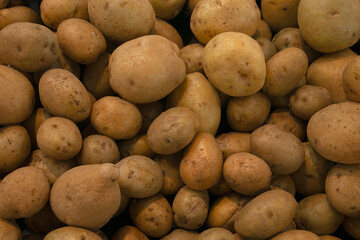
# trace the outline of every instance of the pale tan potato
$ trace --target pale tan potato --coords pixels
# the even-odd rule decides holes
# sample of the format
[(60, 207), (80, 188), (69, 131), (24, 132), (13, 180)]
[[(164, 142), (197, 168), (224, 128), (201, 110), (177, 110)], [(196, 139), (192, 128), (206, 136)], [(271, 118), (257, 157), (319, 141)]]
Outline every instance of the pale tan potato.
[(272, 32), (269, 26), (265, 20), (260, 19), (257, 26), (256, 31), (252, 37), (252, 38), (257, 39), (262, 37), (267, 39), (270, 40), (272, 39)]
[(277, 51), (273, 42), (272, 42), (268, 39), (264, 37), (259, 37), (255, 39), (258, 43), (262, 49), (263, 52), (265, 57), (265, 62), (266, 62), (273, 56), (277, 53)]
[(274, 55), (271, 59), (266, 62), (266, 76), (265, 83), (262, 89), (265, 94), (273, 96), (286, 96), (293, 90), (297, 87), (298, 82), (302, 80), (307, 70), (308, 66), (308, 60), (306, 55), (304, 51), (298, 48), (292, 47), (280, 51)]
[(161, 169), (159, 165), (151, 159), (147, 157), (139, 155), (133, 155), (120, 160), (116, 165), (119, 172), (119, 177), (117, 180), (122, 192), (132, 198), (144, 198), (152, 196), (156, 194), (161, 190), (163, 183), (163, 174)]
[(129, 102), (118, 97), (112, 96), (106, 96), (96, 101), (92, 107), (91, 118), (91, 122), (94, 127), (98, 132), (102, 134), (113, 138), (117, 140), (120, 139), (128, 139), (134, 137), (139, 131), (141, 126), (142, 120), (141, 115), (139, 111), (135, 105)]
[(217, 137), (216, 140), (223, 154), (223, 159), (225, 159), (231, 155), (231, 154), (239, 152), (246, 152), (250, 153), (250, 133), (229, 132), (228, 133), (224, 133)]
[(70, 159), (74, 157), (80, 152), (82, 145), (82, 140), (80, 132), (78, 128), (75, 123), (65, 118), (59, 117), (52, 117), (43, 121), (39, 127), (37, 134), (37, 142), (40, 150), (44, 152), (48, 157), (53, 158), (60, 160), (66, 160)]
[(110, 84), (113, 90), (123, 98), (135, 103), (148, 103), (162, 99), (175, 89), (185, 78), (186, 70), (185, 64), (180, 56), (180, 50), (176, 44), (161, 36), (157, 35), (148, 35), (127, 42), (121, 45), (112, 53), (109, 64)]
[(25, 120), (30, 115), (33, 110), (35, 103), (35, 91), (32, 85), (28, 79), (22, 74), (18, 71), (7, 66), (0, 65), (0, 110), (1, 113), (0, 118), (0, 125), (4, 125), (17, 124)]
[(106, 38), (112, 41), (120, 43), (148, 34), (154, 26), (155, 18), (155, 12), (149, 0), (108, 0), (104, 1), (92, 0), (88, 0), (88, 10), (91, 23), (103, 33)]
[(203, 72), (202, 57), (204, 49), (204, 45), (197, 43), (193, 43), (195, 44), (190, 44), (182, 48), (181, 49), (181, 57), (183, 60), (185, 64), (186, 68), (186, 72), (187, 74), (195, 72)]
[(45, 120), (50, 117), (52, 117), (53, 116), (44, 109), (45, 108), (35, 108), (32, 113), (22, 124), (26, 129), (29, 135), (31, 140), (31, 144), (33, 148), (37, 147), (36, 136), (38, 129), (41, 123)]
[(303, 230), (290, 230), (279, 234), (274, 237), (273, 237), (269, 240), (290, 240), (288, 239), (295, 240), (304, 240), (302, 239), (311, 240), (320, 240), (320, 238), (315, 234), (311, 232)]
[(41, 18), (45, 25), (55, 30), (57, 29), (60, 23), (67, 19), (73, 18), (77, 18), (87, 20), (89, 20), (88, 7), (88, 0), (78, 0), (74, 1), (70, 0), (42, 0), (40, 6)]
[(82, 228), (71, 226), (67, 226), (65, 227), (59, 228), (54, 230), (50, 232), (45, 236), (44, 240), (58, 240), (69, 239), (80, 240), (84, 239), (89, 240), (102, 240), (102, 238), (97, 234), (89, 230)]
[(156, 16), (163, 19), (168, 20), (170, 20), (176, 17), (180, 12), (184, 6), (186, 2), (186, 0), (172, 0), (168, 1), (158, 0), (150, 0), (150, 2), (152, 5), (154, 9)]
[(178, 228), (182, 228), (188, 230), (195, 230), (200, 228), (204, 224), (208, 214), (209, 206), (209, 195), (206, 189), (201, 191), (193, 190), (185, 186), (184, 186), (176, 194), (172, 204), (173, 217), (175, 226)]
[(171, 230), (173, 222), (173, 216), (170, 204), (169, 203), (164, 196), (160, 194), (155, 195), (147, 198), (139, 199), (135, 199), (131, 202), (129, 210), (129, 214), (131, 219), (136, 226), (143, 232), (147, 235), (154, 238), (158, 238), (163, 236)]
[(205, 47), (202, 60), (205, 73), (212, 84), (220, 91), (228, 95), (237, 97), (250, 95), (259, 91), (264, 86), (266, 70), (265, 59), (262, 49), (259, 44), (253, 39), (245, 34), (237, 32), (226, 32), (220, 34), (213, 38), (209, 42)]
[(309, 85), (304, 85), (296, 90), (296, 92), (290, 97), (289, 102), (289, 106), (292, 112), (298, 117), (304, 120), (308, 121), (315, 113), (333, 103), (332, 102), (329, 91), (325, 88), (317, 86)]
[(341, 239), (334, 236), (328, 235), (322, 235), (320, 236), (319, 236), (321, 240), (341, 240)]
[[(159, 35), (164, 37), (173, 42), (180, 48), (184, 47), (183, 46), (183, 42), (182, 38), (179, 33), (172, 25), (165, 21), (160, 18), (157, 18), (156, 17), (154, 26), (150, 33), (150, 34)], [(159, 2), (163, 0), (149, 0), (151, 1), (155, 1)], [(176, 0), (173, 2), (180, 1), (184, 1), (182, 0)]]
[(46, 204), (49, 198), (50, 186), (46, 176), (41, 169), (30, 166), (22, 167), (15, 170), (3, 178), (0, 184), (0, 217), (7, 219), (16, 219), (29, 217), (40, 211)]
[(223, 228), (210, 228), (200, 233), (197, 239), (200, 240), (218, 240), (223, 239), (230, 240), (234, 240), (236, 239), (233, 234), (229, 231)]
[(209, 193), (213, 195), (214, 196), (222, 196), (226, 194), (232, 193), (233, 191), (230, 187), (226, 182), (223, 177), (224, 176), (221, 176), (218, 182), (210, 188), (208, 189)]
[(151, 158), (155, 156), (155, 154), (150, 148), (147, 141), (147, 135), (145, 134), (139, 134), (134, 137), (130, 139), (126, 140), (119, 141), (117, 144), (120, 152), (121, 157), (124, 158), (133, 155), (142, 155)]
[(9, 173), (22, 165), (25, 161), (30, 153), (31, 149), (31, 142), (30, 137), (26, 129), (19, 125), (11, 125), (5, 126), (0, 128), (0, 160), (1, 158), (0, 166), (0, 173), (2, 174)]
[(261, 92), (258, 92), (251, 95), (243, 97), (235, 97), (231, 98), (227, 106), (226, 113), (227, 117), (227, 121), (231, 128), (237, 131), (242, 132), (250, 132), (261, 126), (266, 120), (270, 111), (271, 107), (271, 103), (268, 97)]
[(52, 187), (50, 195), (50, 204), (54, 213), (60, 220), (68, 225), (76, 226), (96, 230), (105, 225), (113, 216), (119, 208), (121, 199), (120, 189), (117, 180), (119, 176), (118, 170), (113, 164), (108, 163), (104, 164), (96, 164), (79, 166), (69, 170), (60, 176)]
[(196, 136), (192, 142), (185, 151), (184, 156), (180, 164), (180, 175), (186, 186), (192, 189), (197, 190), (204, 190), (209, 188), (215, 185), (219, 180), (221, 178), (223, 161), (222, 153), (218, 144), (215, 139), (211, 134), (207, 133), (201, 133)]
[(239, 32), (251, 36), (255, 34), (260, 17), (260, 12), (255, 1), (251, 0), (210, 0), (206, 1), (200, 1), (196, 6), (191, 14), (190, 25), (191, 30), (199, 42), (206, 45), (212, 38), (221, 33), (228, 32)]
[(40, 24), (40, 18), (34, 10), (28, 7), (22, 6), (18, 6), (9, 8), (1, 9), (0, 12), (0, 30), (9, 25), (16, 22), (29, 22), (36, 23)]
[(326, 88), (329, 92), (332, 100), (335, 103), (343, 102), (346, 101), (346, 95), (344, 91), (342, 82), (343, 73), (346, 67), (351, 61), (357, 57), (355, 53), (349, 49), (346, 49), (341, 51), (333, 53), (325, 54), (313, 62), (309, 67), (306, 76), (307, 84)]
[(197, 240), (199, 233), (195, 232), (191, 232), (186, 230), (180, 229), (175, 229), (170, 233), (159, 240), (185, 240), (183, 239), (190, 240)]
[(22, 236), (21, 231), (18, 225), (15, 221), (12, 221), (4, 219), (0, 219), (0, 238), (3, 240), (15, 240), (22, 239), (21, 236)]
[(153, 120), (159, 116), (164, 110), (165, 109), (163, 103), (159, 101), (154, 101), (156, 102), (153, 102), (145, 104), (136, 104), (136, 105), (140, 112), (142, 117), (142, 124), (140, 130), (141, 133), (146, 133)]
[(199, 133), (207, 132), (213, 135), (217, 132), (220, 122), (221, 118), (221, 107), (220, 103), (219, 94), (212, 85), (206, 78), (203, 74), (197, 72), (195, 73), (187, 74), (184, 81), (171, 93), (167, 96), (166, 104), (168, 108), (173, 107), (185, 107), (191, 109), (199, 120), (200, 124), (198, 130)]
[(112, 240), (148, 240), (148, 237), (137, 228), (132, 226), (123, 226), (117, 230), (111, 239)]
[(360, 218), (360, 203), (359, 198), (360, 194), (360, 190), (359, 186), (360, 182), (360, 164), (338, 164), (331, 168), (327, 175), (325, 185), (325, 191), (328, 199), (331, 204), (335, 210), (347, 216), (354, 218)]
[(360, 118), (360, 104), (352, 102), (343, 102), (345, 103), (332, 104), (314, 114), (308, 123), (307, 130), (307, 135), (310, 143), (314, 149), (321, 155), (327, 159), (334, 162), (350, 164), (356, 164), (360, 163), (360, 154), (359, 150), (360, 142), (359, 136), (360, 132), (357, 123)]
[(355, 218), (345, 217), (343, 224), (343, 227), (346, 232), (351, 236), (356, 239), (360, 239), (360, 218)]
[(281, 190), (271, 190), (257, 196), (244, 206), (239, 212), (234, 224), (236, 232), (241, 236), (239, 237), (254, 239), (265, 239), (270, 237), (279, 232), (287, 226), (289, 225), (295, 215), (297, 203), (294, 197), (288, 192)]
[(90, 114), (91, 110), (91, 103), (89, 95), (86, 89), (80, 80), (73, 74), (69, 71), (62, 69), (51, 69), (43, 74), (39, 83), (39, 93), (41, 102), (47, 112), (55, 116), (64, 117), (76, 122), (84, 121)]
[(54, 35), (51, 30), (39, 24), (24, 22), (19, 22), (17, 23), (13, 23), (7, 26), (0, 31), (0, 61), (7, 65), (10, 65), (24, 72), (34, 72), (43, 70), (49, 67), (57, 60), (58, 46)]
[(346, 96), (349, 101), (360, 102), (360, 90), (358, 84), (358, 82), (360, 78), (360, 56), (358, 56), (352, 60), (346, 67), (344, 70), (342, 78), (342, 85)]
[(293, 180), (290, 175), (273, 175), (271, 180), (270, 189), (274, 190), (277, 189), (283, 190), (288, 192), (292, 195), (295, 196), (295, 194), (297, 191), (295, 184)]

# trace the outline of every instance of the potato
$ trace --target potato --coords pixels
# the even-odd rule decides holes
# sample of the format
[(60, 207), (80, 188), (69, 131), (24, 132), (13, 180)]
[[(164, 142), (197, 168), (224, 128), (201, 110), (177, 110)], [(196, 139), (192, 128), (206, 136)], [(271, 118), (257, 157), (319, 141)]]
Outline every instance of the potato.
[(162, 170), (164, 176), (163, 177), (163, 185), (160, 191), (160, 193), (166, 196), (175, 195), (180, 189), (180, 188), (184, 186), (184, 183), (181, 178), (179, 170), (180, 162), (182, 158), (183, 152), (181, 151), (179, 152), (174, 154), (168, 155), (156, 155), (154, 159), (155, 162), (159, 165)]
[(305, 153), (301, 141), (292, 134), (289, 133), (282, 130), (273, 124), (268, 124), (258, 128), (252, 132), (250, 139), (251, 152), (265, 161), (270, 167), (272, 174), (289, 174), (294, 172), (300, 167), (304, 160)]
[(191, 15), (195, 7), (198, 3), (200, 0), (188, 0), (186, 4), (186, 12), (190, 15)]
[[(151, 31), (150, 34), (159, 35), (164, 37), (173, 42), (180, 48), (184, 47), (183, 46), (183, 42), (182, 38), (179, 33), (172, 25), (165, 21), (160, 18), (156, 18), (155, 21), (154, 27)], [(158, 1), (159, 3), (159, 0), (149, 0), (153, 2)], [(179, 0), (182, 1), (184, 0)]]
[(50, 185), (43, 171), (38, 168), (30, 166), (22, 167), (15, 170), (3, 178), (0, 184), (0, 217), (8, 219), (16, 219), (29, 217), (40, 211), (45, 205), (49, 199)]
[(351, 61), (355, 59), (357, 55), (349, 49), (347, 49), (334, 53), (326, 54), (319, 58), (310, 65), (308, 69), (306, 77), (307, 81), (307, 84), (326, 88), (329, 92), (332, 100), (335, 103), (343, 102), (346, 101), (346, 96), (342, 85), (342, 81), (343, 73), (346, 67)]
[(141, 232), (138, 228), (131, 226), (124, 226), (120, 228), (116, 231), (116, 232), (111, 239), (112, 240), (148, 240), (147, 236)]
[(289, 224), (294, 216), (297, 206), (297, 202), (291, 194), (282, 190), (270, 190), (259, 195), (244, 206), (239, 212), (234, 224), (236, 232), (242, 237), (246, 239), (265, 239), (279, 232)]
[(184, 63), (180, 57), (180, 50), (176, 44), (161, 36), (155, 35), (148, 35), (127, 42), (121, 45), (112, 53), (109, 64), (110, 84), (113, 90), (123, 98), (135, 103), (147, 103), (159, 100), (167, 95), (172, 91), (184, 80), (186, 72), (186, 68)]
[(96, 164), (79, 166), (69, 170), (60, 176), (52, 187), (50, 195), (50, 205), (55, 215), (63, 222), (69, 225), (87, 228), (97, 230), (106, 224), (119, 208), (121, 199), (120, 190), (117, 181), (119, 174), (117, 168), (112, 164), (107, 163), (105, 164)]
[(360, 163), (360, 153), (358, 149), (360, 145), (360, 140), (358, 136), (360, 132), (356, 122), (360, 119), (360, 104), (352, 102), (345, 102), (343, 103), (333, 104), (319, 111), (312, 116), (307, 127), (307, 136), (312, 147), (321, 155), (327, 159), (334, 162), (350, 164), (355, 164)]
[(149, 103), (145, 104), (138, 104), (136, 105), (140, 112), (142, 117), (142, 124), (140, 129), (140, 133), (146, 133), (153, 120), (159, 116), (164, 110), (164, 107), (162, 103), (163, 102), (157, 101)]
[(102, 134), (113, 138), (117, 140), (120, 139), (128, 139), (133, 137), (137, 134), (140, 129), (142, 120), (141, 115), (139, 111), (135, 105), (118, 97), (112, 96), (105, 96), (94, 103), (92, 107), (91, 118), (91, 122), (94, 127), (98, 132)]
[(277, 51), (274, 44), (268, 39), (263, 37), (258, 37), (260, 38), (256, 38), (256, 40), (262, 49), (263, 52), (265, 57), (265, 62), (266, 62), (273, 56), (277, 53)]
[(185, 186), (178, 191), (178, 192), (175, 196), (174, 201), (173, 199), (172, 207), (174, 223), (177, 228), (182, 228), (188, 230), (194, 230), (200, 228), (204, 223), (207, 217), (209, 208), (209, 196), (207, 190), (200, 190), (202, 191), (193, 190)]
[(8, 5), (9, 1), (10, 0), (1, 0), (0, 3), (0, 9), (4, 8)]
[(298, 117), (304, 120), (308, 121), (315, 113), (333, 103), (331, 99), (330, 94), (327, 89), (321, 87), (309, 85), (304, 85), (296, 90), (296, 91), (290, 98), (290, 108), (293, 113)]
[(249, 153), (245, 153), (239, 152), (231, 155), (225, 160), (223, 168), (223, 175), (225, 180), (230, 187), (235, 191), (241, 194), (248, 196), (255, 196), (263, 192), (269, 188), (272, 174), (270, 169), (266, 162), (260, 158), (256, 156)]
[(271, 103), (267, 96), (260, 92), (247, 96), (243, 97), (234, 97), (228, 102), (226, 113), (227, 117), (227, 121), (231, 128), (237, 131), (244, 132), (249, 132), (254, 130), (262, 125), (266, 120), (271, 108)]
[(165, 197), (160, 194), (155, 195), (147, 198), (139, 199), (134, 199), (131, 203), (129, 210), (130, 217), (133, 222), (140, 230), (146, 234), (151, 237), (158, 238), (163, 236), (171, 230), (173, 222), (173, 217), (170, 204)]
[(12, 171), (21, 166), (28, 156), (31, 150), (31, 142), (30, 137), (28, 133), (25, 128), (19, 125), (11, 125), (0, 128), (0, 160), (1, 158), (0, 167), (0, 173), (5, 174), (3, 173), (8, 173)]
[(311, 240), (320, 240), (320, 238), (315, 234), (311, 232), (303, 230), (290, 230), (279, 234), (269, 240), (290, 240), (288, 239), (295, 240), (304, 240), (302, 239)]
[(184, 80), (172, 93), (168, 95), (166, 102), (167, 108), (176, 107), (185, 107), (191, 109), (199, 120), (200, 124), (198, 130), (199, 134), (205, 132), (210, 133), (214, 135), (218, 129), (220, 123), (221, 115), (221, 107), (220, 102), (219, 95), (215, 89), (210, 82), (206, 79), (204, 75), (200, 73), (192, 73), (186, 75)]
[(268, 96), (271, 102), (272, 107), (277, 108), (287, 108), (289, 104), (289, 95), (285, 95), (287, 96), (278, 97), (274, 96)]
[(150, 0), (150, 4), (151, 3), (153, 7), (157, 17), (167, 20), (170, 20), (174, 18), (179, 14), (181, 10), (184, 6), (186, 2), (186, 0), (177, 0), (165, 1), (165, 2), (161, 0)]
[(290, 193), (291, 195), (295, 196), (295, 194), (297, 190), (294, 182), (290, 176), (291, 175), (273, 175), (271, 180), (270, 189), (275, 190), (277, 189), (286, 191)]
[(48, 118), (52, 117), (53, 116), (49, 113), (43, 108), (35, 108), (31, 114), (22, 124), (26, 129), (29, 135), (31, 140), (31, 144), (33, 148), (37, 147), (36, 136), (38, 129), (41, 123)]
[(22, 74), (14, 69), (7, 66), (0, 65), (0, 85), (2, 86), (0, 89), (0, 112), (2, 113), (0, 116), (0, 125), (4, 125), (17, 124), (25, 120), (30, 115), (33, 110), (35, 102), (35, 92), (33, 87), (28, 79)]
[(88, 10), (91, 23), (103, 33), (105, 37), (111, 41), (118, 42), (118, 43), (123, 42), (148, 34), (154, 26), (155, 18), (155, 12), (150, 2), (142, 0), (132, 0), (131, 2), (123, 0), (108, 0), (100, 2), (96, 0), (88, 0)]
[(152, 122), (147, 132), (147, 142), (151, 150), (159, 154), (170, 154), (175, 153), (181, 150), (187, 146), (191, 142), (195, 135), (198, 129), (199, 125), (199, 121), (195, 115), (190, 109), (183, 107), (173, 107), (162, 113)]
[(274, 2), (267, 0), (262, 0), (261, 3), (261, 10), (262, 16), (264, 20), (270, 27), (274, 32), (278, 32), (280, 30), (284, 28), (291, 27), (297, 27), (297, 14), (299, 2), (301, 0), (281, 0)]
[(34, 10), (28, 7), (22, 6), (17, 6), (15, 7), (7, 8), (0, 10), (0, 30), (9, 25), (16, 22), (25, 22), (40, 23), (40, 18)]
[(250, 153), (250, 133), (249, 133), (227, 132), (229, 133), (224, 133), (217, 137), (216, 140), (223, 154), (223, 159), (225, 159), (231, 155), (231, 154), (239, 152), (246, 152)]
[(260, 19), (257, 26), (256, 31), (252, 37), (253, 38), (256, 40), (256, 39), (261, 38), (265, 38), (269, 40), (273, 39), (272, 38), (272, 32), (268, 24), (264, 20)]
[(59, 228), (52, 231), (45, 236), (44, 240), (59, 240), (68, 238), (71, 239), (77, 239), (96, 240), (102, 240), (102, 238), (97, 234), (91, 231), (82, 228), (71, 226), (67, 226), (65, 227)]
[(161, 168), (151, 159), (147, 157), (139, 155), (135, 155), (124, 158), (116, 164), (120, 175), (117, 180), (122, 192), (130, 197), (135, 198), (144, 198), (149, 197), (156, 194), (161, 190), (163, 183), (163, 174)]
[(360, 56), (358, 56), (352, 60), (346, 67), (344, 70), (342, 78), (342, 85), (346, 96), (349, 101), (360, 102), (360, 90), (357, 83), (360, 77)]
[(77, 126), (71, 121), (65, 118), (59, 117), (51, 117), (42, 122), (38, 129), (37, 136), (37, 140), (40, 150), (44, 152), (44, 154), (51, 158), (54, 158), (60, 160), (66, 160), (70, 159), (74, 157), (80, 152), (82, 145), (82, 140), (80, 132)]
[(320, 236), (319, 236), (321, 240), (341, 240), (341, 239), (334, 236), (328, 235), (322, 235)]
[(298, 14), (298, 18), (299, 28), (304, 39), (312, 48), (324, 53), (335, 52), (349, 47), (355, 44), (360, 38), (360, 16), (358, 13), (360, 9), (360, 3), (355, 0), (351, 0), (344, 3), (341, 1), (333, 1), (328, 3), (322, 2), (315, 2), (311, 0), (306, 0), (299, 3)]
[(190, 24), (191, 31), (192, 31), (198, 41), (203, 44), (207, 44), (212, 38), (221, 33), (228, 32), (240, 32), (252, 37), (256, 31), (257, 25), (260, 19), (260, 11), (257, 6), (255, 1), (251, 0), (223, 0), (221, 1), (211, 0), (209, 1), (202, 1), (197, 4), (191, 15)]
[(335, 210), (347, 216), (354, 218), (360, 217), (360, 200), (359, 202), (360, 191), (359, 187), (360, 181), (360, 164), (353, 165), (338, 164), (331, 168), (327, 175), (325, 185), (325, 191), (328, 199), (331, 204)]
[[(209, 42), (205, 47), (202, 60), (204, 70), (211, 83), (220, 91), (228, 95), (236, 97), (247, 96), (257, 92), (264, 86), (266, 70), (265, 59), (262, 49), (256, 41), (245, 34), (236, 32), (226, 32), (220, 34), (213, 38)], [(204, 3), (210, 2), (212, 1), (204, 1)]]
[(90, 115), (91, 109), (91, 102), (87, 90), (81, 82), (75, 75), (68, 71), (63, 69), (51, 69), (43, 74), (39, 83), (39, 93), (41, 102), (45, 109), (52, 115), (67, 118), (75, 122), (79, 122), (85, 120)]
[(11, 240), (18, 239), (22, 239), (21, 236), (22, 236), (21, 231), (18, 225), (15, 221), (11, 221), (4, 219), (0, 219), (0, 238), (4, 240)]
[(81, 151), (77, 157), (77, 160), (80, 165), (90, 164), (113, 163), (117, 163), (120, 159), (120, 154), (117, 146), (114, 140), (109, 137), (101, 135), (91, 135), (84, 139)]
[(343, 227), (346, 232), (351, 236), (356, 239), (359, 239), (360, 237), (360, 218), (355, 218), (345, 217), (343, 224)]
[(154, 157), (155, 154), (150, 148), (147, 141), (147, 135), (145, 134), (139, 134), (134, 137), (130, 139), (118, 142), (118, 146), (120, 153), (121, 157), (124, 158), (133, 155), (142, 155), (150, 158)]
[(160, 239), (161, 240), (181, 240), (185, 239), (190, 240), (197, 240), (197, 238), (199, 234), (196, 232), (192, 232), (181, 229), (176, 229), (171, 232), (171, 233)]
[(298, 48), (292, 47), (291, 48), (287, 48), (275, 54), (271, 59), (266, 62), (266, 76), (265, 83), (262, 89), (265, 94), (273, 96), (284, 96), (288, 95), (291, 91), (297, 87), (298, 82), (302, 80), (307, 70), (308, 64), (308, 60), (305, 52)]
[(207, 133), (201, 133), (196, 136), (191, 144), (187, 148), (184, 154), (184, 156), (180, 164), (180, 175), (186, 186), (194, 190), (204, 190), (209, 188), (215, 185), (219, 180), (221, 176), (222, 170), (223, 161), (222, 154), (220, 148), (215, 139), (211, 134)]
[(181, 49), (181, 57), (183, 60), (185, 64), (186, 68), (186, 72), (187, 74), (195, 72), (203, 72), (202, 57), (204, 49), (204, 46), (200, 44), (196, 43), (192, 44), (190, 44), (182, 48)]
[(43, 70), (51, 66), (57, 59), (58, 46), (54, 35), (51, 30), (39, 24), (23, 22), (19, 22), (17, 23), (13, 23), (7, 26), (0, 31), (0, 61), (7, 65), (10, 65), (24, 72), (34, 72)]
[(226, 229), (232, 232), (235, 232), (234, 226), (234, 222), (240, 209), (244, 207), (251, 199), (247, 197), (236, 193), (230, 193), (219, 198), (212, 204), (206, 221), (206, 225), (210, 228), (221, 227)]
[(210, 228), (200, 233), (198, 237), (198, 240), (218, 240), (222, 239), (231, 240), (235, 240), (235, 238), (231, 232), (223, 228)]

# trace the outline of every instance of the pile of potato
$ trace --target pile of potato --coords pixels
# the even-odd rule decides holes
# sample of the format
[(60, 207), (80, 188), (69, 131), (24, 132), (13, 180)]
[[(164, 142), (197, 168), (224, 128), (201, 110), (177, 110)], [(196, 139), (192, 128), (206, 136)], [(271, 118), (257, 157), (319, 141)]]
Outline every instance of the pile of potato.
[(360, 0), (168, 0), (42, 0), (38, 12), (25, 5), (36, 1), (0, 0), (0, 240), (58, 240), (62, 239), (111, 240), (159, 239), (166, 240), (295, 240), (300, 239), (313, 240), (360, 239), (360, 58), (359, 54), (360, 24)]

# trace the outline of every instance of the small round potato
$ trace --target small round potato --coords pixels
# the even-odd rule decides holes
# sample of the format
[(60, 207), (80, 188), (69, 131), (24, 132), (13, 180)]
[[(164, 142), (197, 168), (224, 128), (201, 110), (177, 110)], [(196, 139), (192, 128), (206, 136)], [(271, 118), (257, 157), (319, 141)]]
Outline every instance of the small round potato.
[(358, 82), (360, 78), (360, 56), (354, 58), (346, 67), (343, 73), (342, 81), (342, 85), (346, 96), (349, 101), (360, 102), (360, 89), (358, 85)]
[(145, 134), (139, 134), (134, 137), (130, 139), (120, 141), (117, 143), (120, 153), (121, 157), (124, 158), (133, 155), (142, 155), (150, 158), (154, 157), (155, 154), (150, 148), (147, 141), (147, 135)]
[(9, 25), (16, 22), (25, 22), (40, 23), (40, 18), (34, 10), (28, 7), (22, 6), (17, 6), (15, 7), (7, 8), (0, 10), (0, 30)]
[(50, 232), (45, 236), (44, 240), (55, 240), (72, 239), (76, 239), (97, 240), (102, 240), (102, 238), (97, 234), (89, 230), (77, 227), (70, 226), (66, 226), (66, 227), (59, 228), (54, 230)]
[(320, 238), (315, 234), (311, 232), (303, 230), (290, 230), (279, 234), (269, 240), (290, 240), (288, 239), (295, 240), (305, 240), (303, 239), (310, 240), (320, 240)]
[(176, 229), (164, 237), (159, 240), (185, 240), (183, 239), (190, 240), (198, 240), (198, 235), (200, 234), (196, 232), (192, 232), (181, 229)]
[(273, 56), (277, 53), (277, 51), (275, 47), (274, 43), (272, 43), (269, 39), (262, 37), (258, 37), (260, 38), (256, 38), (256, 40), (262, 49), (263, 52), (265, 57), (265, 62), (266, 62)]
[[(150, 33), (150, 34), (159, 35), (164, 37), (173, 42), (180, 48), (184, 47), (183, 46), (183, 42), (182, 38), (177, 30), (171, 25), (167, 22), (159, 18), (156, 18), (155, 22), (154, 27)], [(158, 0), (150, 0), (153, 1), (160, 1)], [(182, 1), (184, 0), (179, 0)]]
[(15, 221), (12, 221), (4, 219), (0, 219), (0, 239), (5, 240), (14, 240), (23, 239), (21, 231), (18, 225)]
[(231, 154), (239, 152), (246, 152), (250, 153), (250, 133), (229, 132), (228, 133), (224, 133), (217, 137), (216, 140), (223, 154), (223, 159), (227, 159)]
[(360, 239), (360, 218), (355, 218), (345, 217), (343, 224), (343, 227), (346, 232), (355, 239)]
[(295, 196), (295, 194), (297, 190), (294, 182), (290, 175), (273, 175), (271, 180), (270, 189), (274, 190), (277, 189), (283, 190), (288, 192), (292, 195)]
[(195, 72), (203, 72), (202, 56), (204, 50), (204, 46), (198, 43), (193, 43), (195, 44), (190, 44), (182, 48), (181, 49), (181, 57), (183, 60), (185, 64), (186, 68), (186, 72), (187, 74)]
[(116, 232), (111, 239), (112, 240), (148, 240), (147, 236), (143, 233), (137, 228), (132, 226), (124, 226), (120, 228), (116, 231)]
[(200, 233), (197, 239), (198, 240), (219, 240), (223, 239), (230, 240), (236, 240), (235, 236), (229, 231), (223, 228), (210, 228)]
[(260, 19), (260, 21), (258, 23), (255, 34), (252, 37), (252, 38), (257, 39), (262, 37), (267, 39), (270, 40), (272, 39), (272, 32), (268, 24), (264, 20)]

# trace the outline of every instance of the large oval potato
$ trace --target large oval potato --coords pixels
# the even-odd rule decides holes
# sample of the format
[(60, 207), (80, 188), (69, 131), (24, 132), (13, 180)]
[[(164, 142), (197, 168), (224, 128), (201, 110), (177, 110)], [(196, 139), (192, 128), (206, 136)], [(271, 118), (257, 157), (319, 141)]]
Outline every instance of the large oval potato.
[(15, 7), (7, 8), (0, 10), (0, 30), (9, 25), (16, 22), (25, 22), (40, 23), (40, 18), (34, 10), (28, 7), (22, 6), (17, 6)]

